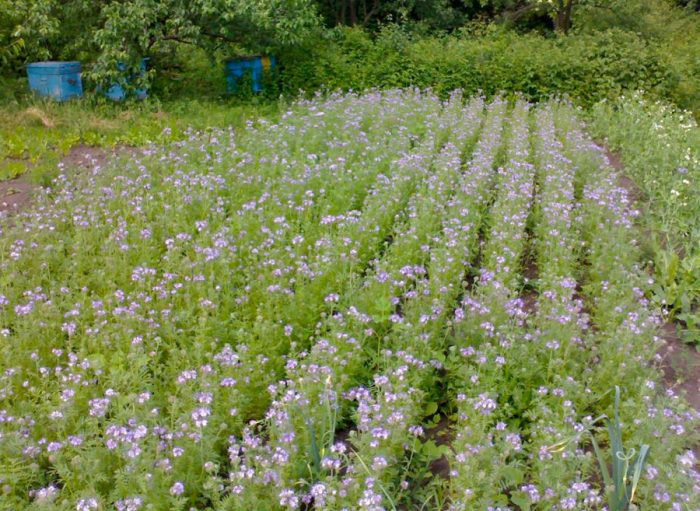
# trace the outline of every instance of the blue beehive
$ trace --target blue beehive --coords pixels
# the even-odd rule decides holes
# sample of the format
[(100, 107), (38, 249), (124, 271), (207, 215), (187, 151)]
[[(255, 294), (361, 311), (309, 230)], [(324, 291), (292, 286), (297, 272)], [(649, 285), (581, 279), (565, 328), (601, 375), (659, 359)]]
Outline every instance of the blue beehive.
[[(122, 86), (118, 83), (112, 85), (104, 94), (110, 99), (116, 101), (122, 101), (126, 96), (126, 92)], [(144, 99), (149, 95), (145, 89), (136, 89), (134, 92), (138, 99)], [(141, 60), (140, 69), (140, 74), (145, 74), (147, 62), (150, 58), (145, 58)], [(126, 65), (123, 63), (118, 63), (118, 71), (126, 71)], [(126, 77), (127, 82), (134, 77)]]
[(274, 56), (254, 56), (250, 57), (243, 57), (226, 61), (226, 69), (227, 91), (230, 93), (237, 91), (239, 82), (246, 74), (250, 74), (252, 79), (252, 92), (259, 92), (263, 90), (263, 74), (268, 72), (276, 66), (276, 60)]
[(59, 62), (48, 61), (32, 63), (27, 66), (27, 73), (30, 90), (44, 96), (50, 97), (59, 101), (64, 101), (74, 97), (82, 97), (81, 66), (79, 61)]

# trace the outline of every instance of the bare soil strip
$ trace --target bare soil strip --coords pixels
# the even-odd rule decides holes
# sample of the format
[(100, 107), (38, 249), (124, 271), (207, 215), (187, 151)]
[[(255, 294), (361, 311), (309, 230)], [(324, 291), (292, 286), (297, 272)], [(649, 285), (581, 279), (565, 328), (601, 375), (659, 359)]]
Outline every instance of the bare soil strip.
[(37, 186), (31, 183), (22, 176), (11, 180), (0, 181), (0, 215), (5, 213), (10, 214), (26, 209), (31, 202), (31, 195), (33, 191)]

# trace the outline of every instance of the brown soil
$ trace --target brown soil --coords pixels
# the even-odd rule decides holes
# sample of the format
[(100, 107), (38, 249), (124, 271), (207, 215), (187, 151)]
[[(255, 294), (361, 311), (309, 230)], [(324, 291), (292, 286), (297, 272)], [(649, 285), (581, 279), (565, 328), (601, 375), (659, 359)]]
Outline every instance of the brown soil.
[(677, 333), (677, 325), (673, 323), (667, 323), (662, 327), (661, 336), (667, 343), (658, 351), (662, 358), (660, 365), (663, 375), (663, 381), (665, 386), (681, 394), (685, 394), (685, 398), (694, 409), (700, 411), (700, 355), (696, 349), (683, 342)]
[(604, 150), (610, 166), (619, 171), (624, 170), (624, 165), (622, 162), (621, 155), (618, 153), (613, 151), (606, 146), (602, 146)]
[(84, 168), (88, 169), (97, 166), (101, 166), (105, 164), (111, 156), (120, 152), (125, 148), (116, 148), (110, 151), (102, 148), (83, 145), (78, 145), (71, 148), (61, 161), (66, 168)]
[(618, 184), (627, 191), (630, 200), (636, 202), (644, 198), (644, 193), (642, 191), (631, 178), (624, 174), (624, 170), (625, 168), (619, 153), (611, 151), (610, 149), (603, 145), (603, 146), (609, 165), (613, 168), (618, 171)]
[(7, 212), (9, 214), (25, 209), (30, 204), (32, 191), (37, 186), (32, 184), (22, 177), (4, 181), (0, 181), (0, 214)]
[(354, 431), (355, 427), (347, 427), (340, 429), (336, 430), (334, 438), (334, 444), (337, 443), (349, 444), (350, 440), (351, 433)]
[(429, 470), (434, 476), (439, 477), (443, 479), (450, 479), (450, 467), (448, 458), (444, 455), (439, 458), (431, 462), (429, 466)]
[[(521, 261), (522, 273), (526, 284), (535, 284), (539, 277), (539, 270), (535, 257), (531, 232), (528, 237), (526, 248)], [(534, 315), (537, 309), (538, 294), (536, 290), (530, 286), (526, 286), (519, 297), (523, 300), (523, 308), (529, 318)]]
[(538, 280), (539, 273), (537, 265), (535, 261), (529, 258), (525, 262), (523, 272), (524, 277), (528, 279), (528, 281)]
[[(426, 431), (426, 437), (434, 441), (436, 445), (446, 445), (451, 446), (454, 436), (449, 420), (443, 416), (436, 426)], [(450, 475), (450, 466), (447, 457), (444, 455), (439, 458), (432, 461), (429, 467), (430, 472), (435, 476), (445, 479), (449, 479)]]
[[(102, 148), (83, 145), (77, 145), (70, 149), (68, 153), (62, 158), (61, 162), (66, 170), (74, 172), (93, 168), (97, 166), (102, 166), (111, 158), (119, 154), (130, 154), (134, 152), (133, 148), (121, 146), (108, 150)], [(33, 192), (40, 186), (33, 183), (24, 175), (17, 178), (0, 182), (0, 213), (13, 214), (25, 209), (31, 204)]]
[(522, 293), (520, 297), (523, 301), (523, 309), (526, 314), (530, 317), (536, 313), (537, 309), (538, 294), (534, 291), (530, 290)]

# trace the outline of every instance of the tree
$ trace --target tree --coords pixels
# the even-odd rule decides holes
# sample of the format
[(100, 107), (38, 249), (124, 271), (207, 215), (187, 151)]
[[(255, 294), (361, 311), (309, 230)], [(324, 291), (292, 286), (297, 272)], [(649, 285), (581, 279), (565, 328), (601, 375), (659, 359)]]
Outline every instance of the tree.
[[(595, 9), (606, 9), (614, 12), (616, 7), (616, 3), (621, 0), (529, 0), (530, 4), (537, 8), (545, 11), (551, 16), (554, 23), (555, 30), (560, 33), (566, 34), (571, 29), (572, 25), (573, 13), (575, 6), (585, 6)], [(623, 4), (627, 2), (622, 0)]]
[(32, 0), (0, 0), (0, 67), (13, 68), (25, 55), (31, 58), (46, 58), (48, 54), (44, 44), (48, 38), (54, 37), (58, 30), (58, 23), (51, 15), (51, 9), (50, 2), (36, 2)]
[(342, 25), (366, 27), (387, 21), (398, 22), (419, 22), (431, 29), (451, 29), (461, 25), (472, 16), (495, 5), (511, 4), (516, 0), (317, 0), (319, 10), (329, 26)]
[[(6, 49), (12, 41), (22, 41), (25, 47), (21, 51), (26, 58), (50, 58), (92, 60), (95, 64), (87, 70), (87, 74), (99, 82), (109, 83), (121, 76), (116, 63), (125, 63), (133, 71), (138, 70), (140, 59), (165, 44), (181, 43), (207, 47), (228, 46), (231, 51), (267, 51), (302, 42), (319, 23), (313, 0), (108, 0), (100, 2), (89, 0), (0, 0), (0, 59), (10, 51)], [(16, 13), (30, 13), (23, 17)]]
[(555, 30), (561, 33), (567, 33), (571, 27), (573, 8), (577, 0), (535, 0), (536, 6), (546, 9), (552, 16), (554, 22)]
[(545, 14), (551, 18), (555, 31), (564, 34), (568, 33), (572, 26), (574, 10), (576, 6), (587, 7), (591, 9), (604, 9), (615, 13), (621, 1), (624, 5), (628, 0), (520, 0), (516, 1), (500, 0), (479, 0), (483, 6), (489, 6), (496, 12), (501, 12), (507, 20), (515, 21), (533, 13)]

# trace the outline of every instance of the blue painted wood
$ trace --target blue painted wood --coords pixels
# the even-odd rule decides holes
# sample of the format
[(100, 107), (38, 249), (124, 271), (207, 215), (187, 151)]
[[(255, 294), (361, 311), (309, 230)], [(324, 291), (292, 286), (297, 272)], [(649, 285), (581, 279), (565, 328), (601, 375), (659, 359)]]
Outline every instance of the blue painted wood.
[(59, 101), (64, 101), (74, 97), (81, 97), (83, 92), (82, 88), (81, 73), (81, 64), (77, 61), (58, 62), (52, 61), (40, 62), (32, 63), (27, 66), (27, 74), (30, 89), (40, 95), (52, 98)]
[[(122, 101), (127, 97), (127, 93), (120, 83), (111, 84), (111, 87), (104, 92), (105, 96), (114, 101)], [(144, 99), (149, 95), (146, 89), (136, 89), (134, 93), (138, 99)], [(140, 70), (141, 74), (145, 73), (147, 64), (150, 59), (148, 58), (141, 59)], [(122, 71), (126, 71), (126, 65), (123, 63), (118, 63), (118, 70)], [(134, 77), (125, 77), (126, 82), (130, 81)]]
[(254, 56), (250, 57), (244, 57), (228, 60), (225, 64), (226, 69), (227, 91), (232, 93), (237, 91), (242, 78), (247, 75), (251, 76), (252, 86), (252, 91), (257, 93), (263, 91), (263, 77), (265, 73), (276, 67), (277, 62), (275, 56)]

